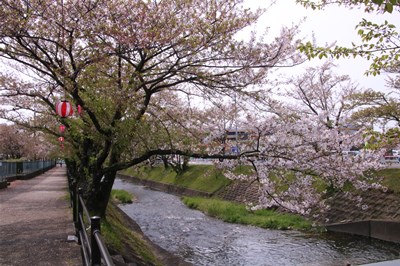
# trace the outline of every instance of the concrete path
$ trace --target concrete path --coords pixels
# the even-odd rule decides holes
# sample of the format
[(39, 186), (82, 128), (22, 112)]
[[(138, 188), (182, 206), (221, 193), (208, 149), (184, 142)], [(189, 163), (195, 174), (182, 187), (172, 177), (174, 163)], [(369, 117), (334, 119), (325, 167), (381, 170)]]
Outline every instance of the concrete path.
[(47, 265), (56, 266), (68, 265), (73, 266), (82, 264), (80, 252), (80, 246), (75, 242), (68, 242), (68, 235), (74, 235), (74, 228), (72, 220), (72, 211), (69, 204), (67, 186), (66, 169), (61, 167), (56, 167), (41, 175), (29, 180), (18, 180), (14, 181), (5, 189), (0, 189), (0, 266), (17, 265)]

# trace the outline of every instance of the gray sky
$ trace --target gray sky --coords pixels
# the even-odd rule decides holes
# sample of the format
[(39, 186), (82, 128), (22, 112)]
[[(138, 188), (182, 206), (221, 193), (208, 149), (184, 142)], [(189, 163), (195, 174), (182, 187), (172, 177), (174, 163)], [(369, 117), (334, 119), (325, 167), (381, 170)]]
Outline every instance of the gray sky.
[[(364, 18), (376, 22), (383, 22), (387, 20), (391, 23), (396, 25), (399, 32), (400, 28), (400, 17), (398, 13), (394, 14), (368, 14), (359, 9), (349, 9), (344, 7), (332, 6), (328, 7), (321, 11), (307, 9), (300, 5), (294, 0), (278, 0), (276, 4), (270, 7), (260, 20), (257, 29), (262, 30), (263, 27), (267, 26), (271, 27), (270, 32), (275, 35), (278, 32), (282, 25), (289, 26), (293, 24), (297, 25), (302, 19), (306, 17), (300, 28), (301, 32), (299, 36), (311, 41), (313, 33), (318, 45), (322, 46), (327, 43), (337, 42), (337, 44), (351, 47), (351, 42), (360, 43), (361, 41), (355, 28), (358, 23)], [(364, 73), (369, 67), (369, 62), (364, 59), (341, 59), (333, 62), (338, 63), (337, 74), (348, 74), (354, 82), (359, 83), (360, 87), (367, 88), (384, 89), (385, 85), (385, 73), (377, 77), (365, 76)], [(260, 6), (264, 8), (269, 6), (270, 0), (247, 0), (245, 4), (254, 7)], [(322, 63), (324, 61), (317, 59), (313, 59), (310, 63), (313, 65)], [(301, 71), (306, 66), (299, 66), (297, 71)], [(293, 69), (288, 70), (293, 73)]]

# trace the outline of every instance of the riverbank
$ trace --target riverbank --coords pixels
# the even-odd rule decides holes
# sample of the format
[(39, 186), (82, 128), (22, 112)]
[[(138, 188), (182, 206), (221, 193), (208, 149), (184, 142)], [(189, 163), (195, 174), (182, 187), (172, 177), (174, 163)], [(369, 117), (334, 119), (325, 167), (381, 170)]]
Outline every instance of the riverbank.
[[(189, 208), (197, 209), (211, 216), (222, 220), (226, 222), (240, 224), (251, 225), (267, 229), (275, 229), (286, 230), (290, 229), (301, 230), (312, 230), (312, 223), (308, 218), (295, 214), (273, 210), (268, 210), (248, 211), (246, 203), (250, 202), (254, 203), (258, 203), (258, 188), (254, 184), (242, 182), (234, 182), (224, 177), (221, 172), (210, 165), (195, 166), (190, 166), (185, 173), (179, 175), (170, 169), (165, 169), (162, 167), (146, 167), (125, 171), (117, 177), (143, 185), (153, 189), (180, 196), (186, 196), (183, 201)], [(244, 184), (244, 186), (238, 186), (238, 184)], [(247, 171), (247, 168), (241, 171)]]
[[(189, 171), (198, 175), (188, 173), (185, 177), (179, 176), (171, 170), (164, 171), (162, 167), (146, 168), (136, 169), (136, 172), (130, 169), (119, 176), (123, 178), (128, 178), (134, 182), (138, 182), (151, 188), (182, 196), (188, 196), (215, 197), (223, 200), (245, 204), (250, 203), (258, 203), (259, 194), (257, 182), (231, 181), (220, 175), (213, 172), (213, 166), (208, 165), (199, 167), (197, 166), (190, 166)], [(320, 214), (316, 217), (308, 217), (317, 224), (322, 225), (352, 221), (371, 220), (377, 220), (400, 221), (400, 210), (398, 207), (400, 204), (400, 180), (398, 177), (400, 173), (400, 169), (385, 169), (381, 173), (384, 177), (383, 183), (390, 188), (387, 192), (375, 190), (369, 190), (360, 192), (357, 197), (350, 199), (343, 193), (338, 193), (327, 203), (332, 207), (327, 211), (322, 213), (317, 210), (314, 211)], [(201, 187), (206, 187), (207, 190), (199, 191), (198, 183), (202, 183)], [(210, 185), (208, 187), (203, 185), (205, 183)], [(358, 201), (362, 199), (362, 204)]]
[(183, 197), (182, 202), (188, 207), (192, 209), (199, 210), (212, 217), (217, 218), (225, 222), (237, 224), (257, 226), (258, 227), (266, 229), (289, 230), (293, 230), (310, 231), (313, 227), (312, 222), (298, 215), (294, 215), (292, 214), (279, 212), (275, 210), (270, 210), (262, 209), (253, 211), (249, 211), (246, 205), (228, 201), (224, 201), (217, 198), (186, 197), (185, 197)]
[(138, 224), (126, 214), (114, 203), (110, 202), (107, 209), (107, 221), (102, 224), (102, 233), (105, 238), (107, 246), (113, 258), (115, 264), (120, 266), (127, 265), (147, 266), (151, 265), (168, 266), (187, 266), (191, 264), (185, 262), (179, 257), (174, 255), (152, 242), (143, 232)]
[(117, 179), (114, 184), (114, 189), (123, 189), (134, 194), (138, 199), (131, 204), (119, 205), (122, 210), (139, 224), (144, 233), (156, 244), (194, 265), (302, 265), (306, 266), (329, 265), (356, 265), (393, 259), (398, 259), (398, 245), (356, 236), (351, 236), (343, 234), (331, 234), (327, 232), (308, 232), (293, 230), (273, 230), (224, 222), (206, 215), (199, 211), (187, 208), (181, 201), (180, 197), (159, 191), (153, 190), (139, 184), (135, 184), (129, 181)]

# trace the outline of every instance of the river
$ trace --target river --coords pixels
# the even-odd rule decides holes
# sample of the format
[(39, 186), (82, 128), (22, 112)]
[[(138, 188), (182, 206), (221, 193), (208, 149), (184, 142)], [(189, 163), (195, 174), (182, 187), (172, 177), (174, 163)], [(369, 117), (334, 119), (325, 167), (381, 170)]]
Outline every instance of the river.
[(246, 226), (226, 223), (207, 216), (201, 212), (187, 208), (180, 200), (179, 197), (165, 193), (151, 190), (139, 185), (116, 179), (113, 189), (123, 189), (133, 193), (137, 197), (137, 201), (132, 204), (120, 205), (120, 208), (139, 224), (145, 234), (155, 243), (174, 254), (183, 257), (185, 261), (198, 265), (210, 265), (214, 266), (239, 265), (247, 266), (270, 265), (276, 266), (283, 265), (305, 265), (309, 266), (318, 265), (330, 266), (343, 265), (357, 265), (400, 258), (400, 245), (361, 237), (329, 233), (318, 234), (295, 231), (266, 230), (251, 226)]

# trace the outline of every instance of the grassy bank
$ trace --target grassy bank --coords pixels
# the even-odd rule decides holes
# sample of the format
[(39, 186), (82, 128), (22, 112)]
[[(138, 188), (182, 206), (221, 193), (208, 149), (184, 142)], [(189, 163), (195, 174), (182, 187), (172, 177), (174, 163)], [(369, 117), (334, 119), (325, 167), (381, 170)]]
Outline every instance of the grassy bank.
[(391, 169), (388, 168), (388, 169), (379, 170), (378, 175), (384, 177), (383, 184), (384, 185), (395, 192), (400, 193), (400, 169), (395, 168)]
[(111, 193), (111, 199), (117, 204), (127, 204), (132, 203), (134, 199), (134, 195), (124, 190), (114, 189), (113, 189)]
[(183, 201), (188, 207), (199, 210), (209, 215), (220, 219), (226, 222), (239, 224), (252, 225), (263, 228), (287, 230), (288, 229), (305, 230), (309, 230), (312, 226), (311, 222), (297, 215), (287, 214), (282, 213), (272, 210), (265, 210), (249, 211), (244, 204), (240, 204), (213, 198), (184, 197)]
[(126, 262), (134, 262), (138, 265), (164, 265), (157, 258), (152, 250), (151, 246), (143, 237), (142, 232), (132, 228), (131, 223), (119, 212), (114, 204), (109, 204), (107, 211), (107, 220), (102, 222), (101, 229), (108, 248), (109, 248), (111, 253), (122, 255)]
[(162, 166), (150, 167), (143, 166), (143, 167), (130, 168), (122, 172), (122, 174), (134, 176), (144, 179), (152, 180), (158, 182), (170, 184), (195, 190), (204, 192), (213, 193), (233, 182), (223, 175), (222, 172), (211, 165), (197, 165), (195, 166), (189, 166), (187, 170), (182, 174), (178, 174), (171, 169), (172, 168), (166, 169)]
[[(221, 171), (216, 169), (211, 165), (191, 165), (187, 171), (179, 175), (171, 169), (166, 169), (162, 166), (152, 167), (139, 167), (127, 169), (121, 173), (163, 183), (167, 183), (196, 190), (212, 193), (230, 184), (232, 181), (225, 178)], [(395, 192), (400, 192), (400, 168), (395, 168), (391, 169), (389, 168), (378, 171), (375, 175), (384, 177), (383, 184)], [(319, 191), (327, 189), (320, 183), (315, 181), (315, 185)], [(246, 174), (250, 169), (245, 167), (242, 169), (238, 169), (237, 173)]]

